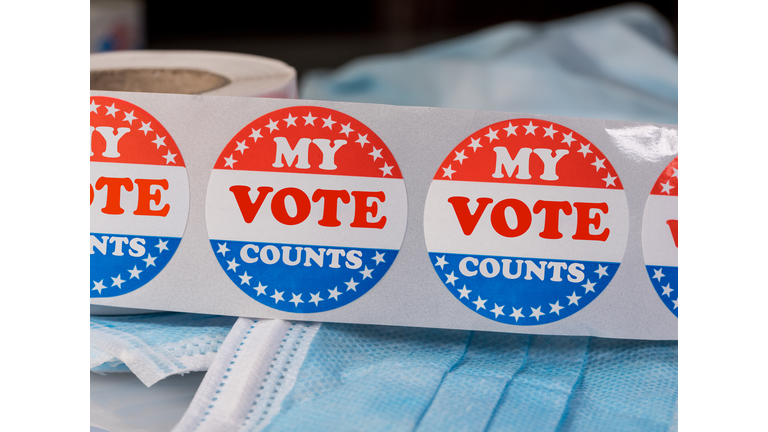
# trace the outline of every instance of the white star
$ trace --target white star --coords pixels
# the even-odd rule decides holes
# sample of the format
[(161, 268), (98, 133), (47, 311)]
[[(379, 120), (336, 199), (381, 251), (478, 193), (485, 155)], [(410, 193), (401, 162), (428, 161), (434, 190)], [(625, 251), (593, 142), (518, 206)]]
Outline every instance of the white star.
[(268, 286), (266, 285), (262, 285), (262, 284), (259, 280), (257, 288), (256, 286), (254, 288), (257, 292), (257, 297), (260, 295), (266, 295), (265, 290)]
[(665, 276), (662, 272), (662, 268), (657, 269), (659, 270), (653, 270), (654, 272), (654, 276), (651, 278), (653, 279), (657, 279), (660, 283), (661, 278)]
[(589, 153), (593, 153), (591, 152), (593, 151), (589, 150), (590, 144), (585, 145), (580, 143), (581, 149), (576, 152), (582, 153), (584, 158), (586, 158), (588, 152)]
[(237, 264), (235, 256), (231, 261), (227, 261), (228, 265), (229, 263), (227, 270), (232, 270), (236, 272), (236, 268), (241, 264)]
[(554, 140), (554, 134), (558, 132), (558, 131), (554, 129), (553, 124), (550, 124), (552, 125), (548, 128), (544, 128), (545, 132), (546, 130), (544, 137), (549, 137)]
[(532, 310), (532, 314), (528, 317), (535, 317), (538, 322), (539, 318), (539, 317), (544, 315), (545, 314), (540, 311), (541, 306), (540, 306), (536, 308), (531, 308)]
[(673, 309), (678, 309), (678, 300), (680, 299), (675, 299), (677, 300), (672, 300), (672, 301), (674, 305)]
[(163, 253), (161, 252), (165, 250), (169, 250), (167, 247), (168, 240), (163, 242), (162, 240), (158, 239), (159, 240), (157, 245), (154, 247), (157, 247), (159, 249), (159, 253)]
[(106, 107), (107, 111), (106, 115), (110, 115), (114, 117), (115, 117), (116, 112), (121, 111), (120, 109), (115, 108), (115, 104), (113, 103), (111, 107)]
[(332, 126), (337, 122), (331, 119), (332, 116), (330, 114), (329, 117), (324, 119), (322, 119), (324, 123), (323, 128), (327, 127), (332, 130)]
[(145, 136), (146, 136), (148, 132), (153, 131), (150, 126), (151, 125), (151, 121), (147, 123), (144, 123), (142, 120), (142, 127), (138, 129), (142, 131), (143, 131)]
[(166, 146), (165, 142), (164, 144), (164, 139), (167, 137), (161, 137), (158, 135), (156, 135), (156, 139), (153, 141), (152, 142), (156, 144), (158, 150), (160, 146)]
[(530, 120), (529, 125), (525, 126), (527, 125), (522, 126), (526, 129), (526, 134), (524, 135), (533, 134), (535, 137), (535, 129), (539, 127), (537, 126), (533, 126), (532, 121), (531, 122)]
[(452, 170), (451, 165), (450, 163), (449, 166), (446, 168), (442, 168), (444, 171), (443, 177), (447, 177), (450, 179), (452, 179), (452, 174), (456, 172), (455, 170)]
[(270, 133), (274, 132), (274, 130), (279, 130), (278, 123), (278, 121), (274, 121), (271, 119), (269, 119), (269, 123), (266, 127), (270, 129)]
[(352, 277), (349, 282), (345, 282), (345, 283), (347, 286), (347, 291), (352, 290), (356, 292), (356, 287), (359, 283), (354, 282), (354, 280)]
[(298, 117), (291, 117), (293, 116), (289, 113), (288, 117), (285, 119), (284, 120), (287, 124), (287, 126), (285, 127), (296, 126), (295, 122)]
[(571, 136), (573, 132), (572, 132), (568, 134), (563, 134), (563, 141), (560, 143), (567, 143), (568, 147), (570, 147), (571, 143), (572, 142), (577, 140)]
[(458, 290), (461, 294), (460, 299), (462, 298), (466, 298), (469, 300), (468, 294), (472, 291), (466, 288), (466, 285), (464, 285), (463, 288)]
[(246, 284), (250, 286), (250, 279), (252, 279), (252, 276), (247, 275), (247, 270), (246, 272), (245, 270), (243, 275), (238, 275), (238, 276), (241, 280), (241, 285), (244, 284)]
[(572, 295), (565, 297), (569, 299), (569, 305), (574, 304), (576, 304), (578, 307), (578, 301), (581, 297), (576, 295), (575, 290)]
[(458, 280), (458, 277), (454, 276), (454, 273), (456, 272), (451, 272), (450, 274), (446, 274), (444, 275), (448, 278), (447, 279), (445, 283), (447, 284), (449, 283), (455, 286), (455, 281)]
[(226, 244), (227, 244), (226, 242), (222, 244), (218, 244), (219, 249), (218, 250), (216, 253), (220, 253), (223, 255), (221, 256), (226, 256), (226, 252), (231, 251), (227, 248)]
[(358, 140), (357, 140), (354, 142), (360, 143), (362, 149), (364, 147), (366, 143), (370, 143), (369, 142), (367, 139), (367, 134), (363, 135), (362, 135), (358, 133)]
[(319, 306), (319, 302), (324, 300), (320, 297), (320, 293), (319, 292), (315, 294), (310, 293), (311, 299), (309, 302), (311, 303), (315, 303), (316, 306)]
[(488, 300), (483, 300), (478, 296), (477, 300), (475, 302), (471, 302), (476, 305), (476, 310), (478, 310), (481, 308), (486, 309), (485, 304), (485, 302)]
[(588, 279), (586, 284), (582, 285), (585, 289), (585, 294), (588, 292), (595, 292), (594, 287), (596, 284), (597, 283), (593, 283)]
[(550, 305), (552, 309), (551, 309), (550, 313), (556, 313), (559, 317), (559, 311), (564, 308), (560, 306), (559, 305), (559, 300), (554, 304), (548, 304)]
[(508, 316), (513, 317), (514, 317), (516, 322), (517, 322), (519, 318), (523, 318), (524, 316), (522, 313), (522, 308), (518, 309), (517, 309), (513, 307), (513, 313)]
[(606, 187), (611, 186), (616, 186), (614, 182), (615, 179), (617, 179), (617, 177), (614, 177), (609, 174), (611, 173), (608, 173), (606, 178), (601, 179), (604, 180), (606, 183)]
[(449, 264), (445, 259), (445, 255), (437, 257), (437, 264), (436, 262), (435, 266), (440, 266), (441, 269), (444, 269), (444, 265)]
[(660, 185), (662, 188), (662, 193), (665, 193), (669, 195), (672, 188), (673, 190), (674, 186), (670, 185), (669, 181), (665, 182), (667, 183), (660, 183)]
[(250, 137), (256, 142), (258, 138), (261, 138), (262, 136), (260, 133), (261, 128), (254, 130), (252, 127), (252, 134), (248, 136)]
[(329, 299), (332, 298), (337, 301), (338, 301), (338, 296), (342, 293), (337, 290), (337, 286), (336, 288), (335, 286), (333, 290), (329, 290)]
[(237, 149), (236, 147), (235, 151), (240, 151), (242, 156), (243, 153), (244, 155), (244, 150), (248, 149), (249, 148), (246, 144), (246, 140), (241, 141), (243, 142), (237, 142)]
[(142, 260), (146, 262), (146, 268), (148, 268), (151, 264), (151, 266), (155, 266), (154, 260), (155, 261), (157, 257), (152, 257), (150, 253), (146, 256), (148, 257)]
[(131, 124), (132, 126), (132, 121), (135, 120), (136, 120), (136, 118), (133, 114), (134, 111), (129, 112), (131, 113), (124, 112), (125, 116), (124, 121), (128, 121), (130, 126)]
[(490, 311), (495, 314), (495, 318), (498, 318), (499, 314), (500, 315), (504, 316), (503, 309), (504, 306), (500, 306), (495, 303), (494, 304), (495, 308)]
[[(98, 114), (98, 107), (100, 107), (100, 105), (95, 104), (95, 100), (91, 100), (90, 107), (90, 112), (93, 112)], [(100, 294), (100, 291), (99, 292)]]
[(292, 298), (289, 302), (295, 303), (294, 304), (297, 308), (299, 303), (304, 303), (303, 299), (302, 301), (301, 298), (301, 293), (298, 295), (291, 293), (292, 297)]
[(663, 291), (662, 295), (666, 295), (666, 296), (670, 297), (670, 293), (675, 290), (671, 288), (669, 282), (666, 286), (662, 287)]
[(125, 281), (120, 278), (122, 277), (118, 274), (117, 278), (111, 278), (113, 282), (112, 287), (117, 286), (120, 290), (121, 288), (121, 284)]
[(234, 154), (231, 154), (229, 158), (225, 157), (225, 166), (223, 167), (231, 167), (233, 170), (233, 165), (238, 161), (234, 159)]
[(489, 138), (489, 142), (492, 142), (494, 139), (498, 140), (497, 134), (498, 132), (498, 130), (492, 130), (489, 126), (489, 133), (484, 135), (485, 136)]
[(603, 277), (604, 276), (608, 276), (607, 271), (607, 266), (604, 267), (599, 264), (598, 265), (598, 269), (594, 271), (599, 275), (599, 279)]
[(175, 156), (178, 154), (172, 154), (169, 149), (167, 154), (163, 156), (162, 157), (166, 159), (166, 165), (170, 163), (176, 163), (175, 160)]
[(460, 151), (462, 152), (455, 151), (456, 156), (454, 160), (455, 161), (459, 161), (461, 165), (462, 164), (464, 159), (467, 159), (467, 156), (464, 155), (464, 150)]
[(605, 159), (600, 159), (600, 158), (596, 156), (596, 160), (595, 162), (590, 165), (592, 165), (596, 167), (596, 172), (600, 170), (602, 168), (604, 169), (605, 167), (603, 163), (604, 163)]
[(383, 171), (383, 177), (385, 177), (387, 175), (393, 176), (392, 175), (391, 171), (394, 166), (388, 166), (386, 162), (385, 162), (383, 167), (378, 168)]
[(373, 146), (373, 150), (369, 155), (373, 156), (373, 157), (374, 162), (377, 158), (383, 158), (381, 155), (381, 153), (382, 149), (377, 149), (374, 147)]
[(678, 168), (674, 168), (673, 166), (672, 170), (673, 168), (673, 174), (669, 177), (678, 177)]
[(363, 275), (363, 280), (365, 280), (367, 278), (372, 278), (371, 274), (373, 270), (374, 269), (368, 269), (366, 265), (364, 269), (364, 270), (359, 272)]
[(274, 299), (276, 304), (280, 301), (284, 301), (283, 297), (282, 296), (283, 292), (278, 292), (276, 289), (275, 292), (272, 296), (269, 296)]
[(376, 261), (376, 265), (381, 264), (379, 263), (385, 262), (383, 253), (375, 252), (375, 256), (372, 259)]
[(318, 117), (314, 117), (310, 114), (312, 113), (310, 111), (309, 114), (310, 115), (302, 117), (305, 119), (305, 126), (310, 125), (314, 126), (314, 120), (318, 119), (316, 118)]
[(473, 148), (473, 151), (476, 152), (477, 150), (477, 148), (482, 147), (482, 146), (479, 141), (480, 141), (479, 137), (478, 139), (470, 138), (472, 143), (467, 146)]
[(519, 126), (513, 126), (510, 121), (509, 124), (507, 128), (504, 128), (504, 129), (507, 133), (507, 137), (514, 135), (516, 136), (516, 128)]
[(345, 134), (348, 138), (350, 132), (354, 132), (354, 130), (350, 128), (351, 123), (350, 123), (346, 125), (342, 125), (342, 130), (338, 133), (342, 133)]
[(94, 288), (91, 289), (93, 290), (97, 290), (101, 295), (101, 291), (106, 288), (103, 284), (103, 278), (102, 280), (98, 282), (94, 281)]
[(128, 270), (128, 272), (132, 275), (128, 278), (130, 279), (135, 278), (140, 279), (139, 276), (139, 274), (143, 271), (137, 269), (137, 266), (133, 266), (135, 267), (131, 270)]

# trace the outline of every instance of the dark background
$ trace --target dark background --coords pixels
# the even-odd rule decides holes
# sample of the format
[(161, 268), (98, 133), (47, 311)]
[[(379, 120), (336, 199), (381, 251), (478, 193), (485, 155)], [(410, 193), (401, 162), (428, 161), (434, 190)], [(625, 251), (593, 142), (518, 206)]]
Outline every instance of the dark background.
[[(527, 1), (471, 0), (359, 0), (316, 1), (300, 0), (278, 1), (244, 1), (226, 0), (198, 3), (164, 0), (145, 0), (148, 49), (199, 49), (248, 53), (279, 59), (295, 67), (300, 75), (308, 69), (337, 67), (354, 58), (371, 54), (396, 52), (444, 39), (469, 33), (492, 25), (515, 20), (538, 22), (561, 18), (626, 2), (605, 0), (567, 1), (557, 0)], [(667, 18), (676, 35), (678, 6), (676, 1), (643, 1)]]

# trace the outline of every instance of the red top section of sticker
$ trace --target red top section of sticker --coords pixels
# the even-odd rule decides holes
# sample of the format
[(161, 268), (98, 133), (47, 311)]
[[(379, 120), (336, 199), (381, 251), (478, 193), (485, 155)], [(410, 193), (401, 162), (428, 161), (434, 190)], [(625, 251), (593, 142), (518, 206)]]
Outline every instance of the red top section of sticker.
[(651, 192), (651, 195), (673, 196), (678, 197), (678, 157), (674, 157), (676, 158), (667, 166), (658, 179)]
[(185, 166), (180, 153), (173, 139), (163, 126), (151, 115), (137, 106), (119, 99), (108, 97), (95, 96), (90, 98), (91, 153), (90, 162), (100, 162), (172, 166)]
[(444, 180), (490, 182), (614, 189), (623, 189), (622, 183), (611, 164), (595, 145), (585, 138), (567, 127), (547, 121), (527, 118), (501, 121), (474, 133), (461, 142), (443, 162), (433, 180)]
[(380, 138), (361, 122), (341, 112), (317, 106), (297, 106), (277, 110), (256, 119), (241, 130), (225, 147), (213, 169), (301, 173), (402, 179), (402, 175), (394, 157)]

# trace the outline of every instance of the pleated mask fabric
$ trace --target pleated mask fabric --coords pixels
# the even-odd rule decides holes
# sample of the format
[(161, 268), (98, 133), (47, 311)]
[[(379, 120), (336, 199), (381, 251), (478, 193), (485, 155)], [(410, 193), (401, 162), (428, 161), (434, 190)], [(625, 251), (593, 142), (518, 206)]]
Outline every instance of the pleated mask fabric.
[(240, 318), (240, 334), (228, 338), (204, 380), (187, 413), (173, 431), (245, 431), (579, 431), (624, 430), (665, 431), (677, 429), (677, 343), (673, 341), (631, 341), (582, 337), (536, 336), (463, 331), (322, 323), (292, 323), (276, 320), (267, 328), (265, 322)]
[(484, 110), (674, 124), (678, 122), (678, 69), (673, 32), (666, 20), (649, 6), (635, 2), (545, 23), (513, 22), (499, 24), (471, 34), (398, 53), (376, 55), (358, 58), (332, 71), (309, 71), (301, 77), (298, 94), (304, 99)]
[(149, 386), (170, 375), (207, 370), (232, 326), (238, 318), (220, 316), (178, 313), (159, 313), (155, 314), (114, 316), (90, 316), (91, 370), (98, 373), (123, 372), (132, 371), (145, 385)]

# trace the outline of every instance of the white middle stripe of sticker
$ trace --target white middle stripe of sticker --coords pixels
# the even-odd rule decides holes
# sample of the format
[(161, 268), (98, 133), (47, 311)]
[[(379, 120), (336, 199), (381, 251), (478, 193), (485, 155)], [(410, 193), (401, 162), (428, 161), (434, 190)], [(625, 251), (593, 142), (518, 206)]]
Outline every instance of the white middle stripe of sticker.
[(650, 195), (647, 201), (643, 224), (643, 237), (642, 244), (646, 265), (661, 266), (678, 266), (678, 250), (671, 232), (671, 228), (666, 221), (678, 219), (678, 197), (670, 196)]
[[(626, 246), (628, 211), (624, 191), (588, 188), (433, 180), (425, 204), (425, 236), (428, 250), (434, 252), (502, 256), (531, 257), (546, 259), (555, 259), (620, 262)], [(491, 225), (491, 214), (495, 205), (505, 199), (515, 199), (523, 202), (531, 213), (531, 224), (527, 231), (517, 237), (506, 237), (499, 234)], [(599, 215), (599, 226), (589, 228), (589, 234), (596, 235), (609, 228), (609, 234), (605, 241), (591, 240), (576, 240), (572, 238), (576, 231), (579, 216), (573, 202), (594, 203), (605, 203), (608, 207), (607, 214), (596, 210), (589, 211), (588, 217)], [(534, 206), (539, 200), (550, 201), (567, 201), (572, 207), (571, 216), (559, 211), (559, 232), (564, 236), (559, 239), (542, 238), (539, 234), (544, 230), (545, 212), (533, 213)], [(478, 207), (477, 198), (484, 197), (494, 199), (483, 211), (471, 235), (464, 234), (453, 206), (447, 201), (451, 197), (466, 197), (470, 200), (467, 206), (470, 213), (475, 215)], [(516, 228), (517, 222), (514, 211), (510, 208), (505, 210), (506, 221), (510, 228)]]
[[(90, 162), (90, 182), (94, 192), (94, 198), (90, 208), (90, 231), (96, 233), (108, 233), (136, 235), (181, 237), (184, 232), (189, 211), (189, 186), (185, 167), (135, 164)], [(124, 212), (118, 215), (104, 213), (103, 209), (107, 204), (109, 185), (96, 190), (96, 185), (100, 177), (117, 178), (130, 178), (132, 191), (127, 191), (125, 187), (113, 190), (113, 200), (119, 195), (119, 206)], [(168, 189), (155, 185), (150, 186), (145, 199), (149, 200), (149, 210), (158, 211), (168, 205), (168, 212), (165, 216), (153, 215), (135, 215), (138, 206), (139, 188), (135, 183), (137, 179), (168, 180)], [(153, 197), (158, 197), (157, 203)]]
[[(407, 202), (404, 181), (399, 179), (270, 172), (214, 170), (211, 175), (207, 195), (206, 216), (210, 239), (349, 247), (399, 249), (407, 220)], [(298, 188), (310, 199), (311, 211), (303, 222), (293, 225), (286, 225), (278, 221), (272, 213), (272, 202), (276, 192), (288, 188)], [(348, 191), (349, 195), (349, 204), (338, 199), (336, 217), (341, 225), (335, 227), (323, 226), (318, 223), (324, 217), (325, 200), (312, 201), (313, 194), (319, 189)], [(251, 223), (246, 222), (230, 187), (234, 185), (250, 186), (250, 201), (255, 202), (259, 194), (258, 187), (269, 187), (273, 190), (268, 193)], [(358, 213), (363, 212), (367, 223), (376, 223), (386, 216), (386, 222), (382, 228), (363, 228), (350, 226), (356, 215), (356, 208)], [(362, 204), (351, 194), (356, 191), (367, 192), (384, 192), (384, 201), (369, 197)], [(276, 205), (284, 207), (290, 216), (297, 216), (294, 200), (289, 196)]]

